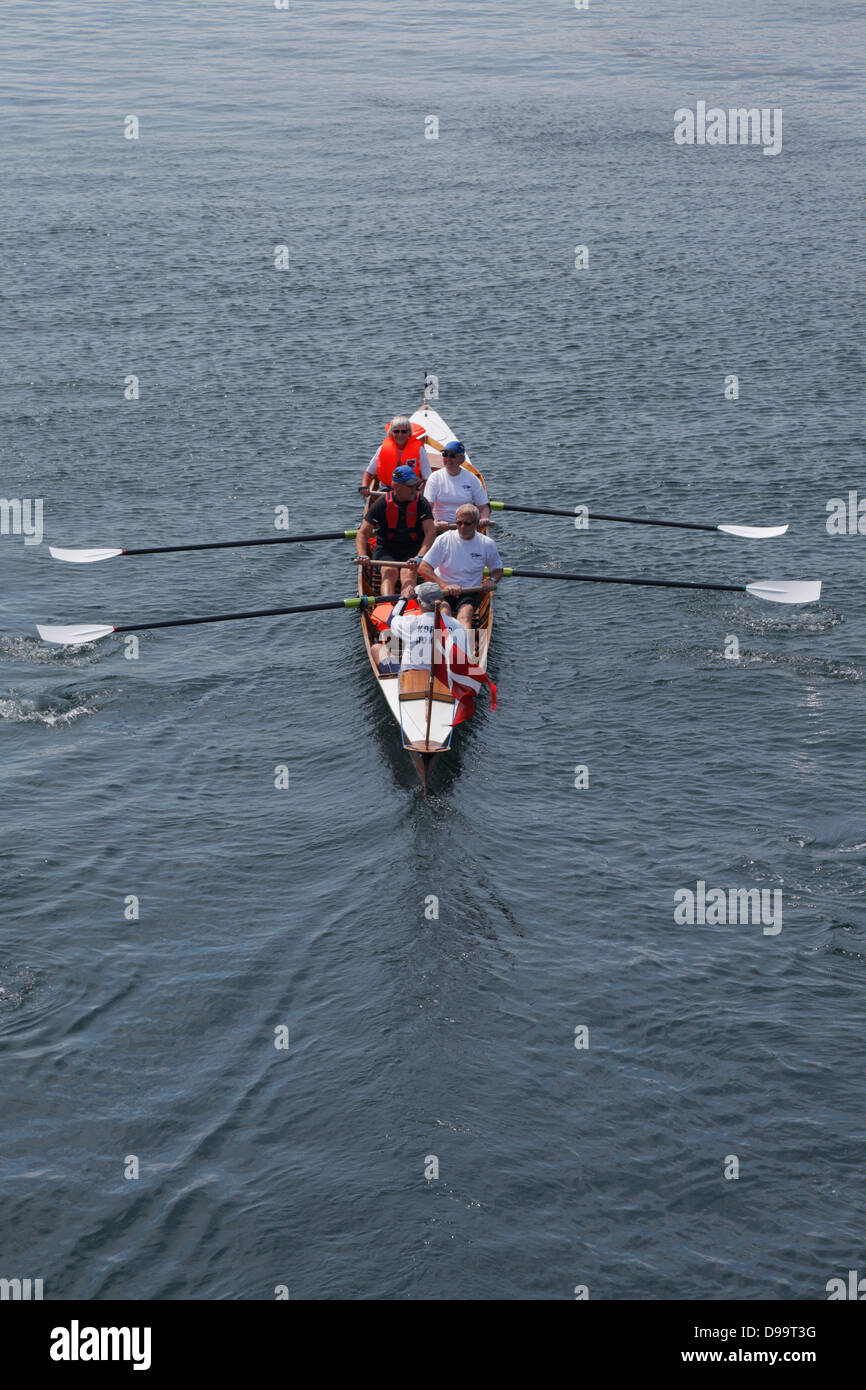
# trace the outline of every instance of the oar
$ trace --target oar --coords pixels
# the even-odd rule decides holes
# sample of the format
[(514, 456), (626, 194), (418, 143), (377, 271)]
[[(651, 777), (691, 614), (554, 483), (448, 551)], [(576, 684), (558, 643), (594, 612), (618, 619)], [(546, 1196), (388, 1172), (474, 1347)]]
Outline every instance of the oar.
[[(188, 618), (178, 618), (123, 625), (93, 623), (72, 625), (36, 625), (39, 636), (44, 641), (60, 645), (77, 645), (101, 639), (114, 633), (133, 632), (154, 629), (340, 609), (366, 609), (380, 603), (397, 602), (398, 595), (363, 596), (314, 604), (272, 608)], [(502, 569), (504, 577), (516, 577), (661, 587), (744, 592), (765, 600), (789, 604), (797, 604), (818, 601), (821, 593), (821, 581), (759, 581), (743, 585), (575, 574), (509, 568)]]
[[(410, 565), (410, 559), (404, 560), (378, 560), (370, 558), (368, 563), (373, 567), (384, 568), (389, 567), (402, 568)], [(353, 563), (360, 564), (364, 557), (354, 557)]]
[[(767, 601), (791, 604), (797, 604), (818, 601), (821, 593), (821, 581), (757, 581), (742, 585), (642, 578), (629, 578), (520, 569), (504, 567), (503, 577), (514, 577), (637, 585), (641, 586), (702, 589), (735, 592), (746, 592)], [(394, 561), (370, 561), (371, 565), (395, 565), (399, 563)], [(465, 589), (461, 592), (477, 592), (481, 590)]]
[(162, 554), (186, 551), (193, 551), (280, 544), (301, 543), (339, 539), (354, 539), (357, 534), (356, 529), (323, 533), (263, 538), (247, 540), (187, 544), (140, 548), (115, 548), (71, 549), (49, 546), (49, 554), (56, 559), (73, 563), (92, 563), (121, 556)]
[(135, 632), (151, 629), (185, 626), (217, 622), (340, 609), (365, 609), (379, 603), (396, 602), (399, 595), (375, 597), (359, 596), (353, 598), (310, 604), (186, 618), (177, 618), (123, 625), (93, 623), (73, 625), (37, 625), (38, 634), (43, 641), (63, 645), (77, 645), (98, 640), (114, 633)]
[(821, 593), (821, 581), (761, 581), (744, 584), (702, 583), (689, 581), (640, 578), (627, 578), (602, 575), (577, 574), (509, 568), (503, 568), (504, 577), (515, 577), (661, 587), (744, 592), (767, 601), (789, 604), (797, 604), (818, 601)]
[[(746, 526), (727, 524), (694, 523), (671, 520), (629, 516), (590, 511), (586, 513), (589, 519), (676, 528), (720, 532), (738, 537), (752, 539), (776, 537), (785, 534), (789, 525), (766, 527)], [(512, 504), (500, 501), (490, 501), (489, 506), (494, 510), (510, 510), (529, 513), (560, 516), (575, 517), (575, 510)]]

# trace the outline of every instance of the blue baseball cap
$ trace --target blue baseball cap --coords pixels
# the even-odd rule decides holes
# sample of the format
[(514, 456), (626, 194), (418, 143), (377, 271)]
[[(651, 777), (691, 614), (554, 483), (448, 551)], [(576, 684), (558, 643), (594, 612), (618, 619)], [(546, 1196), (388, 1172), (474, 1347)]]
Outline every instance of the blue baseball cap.
[(407, 465), (400, 465), (393, 469), (392, 480), (405, 485), (412, 485), (417, 486), (420, 481), (414, 469)]
[(442, 450), (443, 453), (461, 453), (465, 454), (465, 449), (463, 443), (455, 439), (445, 444)]

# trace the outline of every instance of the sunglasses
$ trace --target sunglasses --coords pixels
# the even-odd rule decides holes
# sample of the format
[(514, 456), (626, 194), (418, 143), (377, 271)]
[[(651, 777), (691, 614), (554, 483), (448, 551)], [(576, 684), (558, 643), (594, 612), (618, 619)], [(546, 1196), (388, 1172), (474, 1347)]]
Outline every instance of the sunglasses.
[(446, 461), (456, 461), (465, 456), (465, 451), (451, 451), (444, 454), (443, 456)]
[(470, 527), (475, 526), (476, 523), (472, 520), (461, 520), (457, 519), (455, 523), (458, 527)]
[(409, 434), (410, 430), (399, 428), (398, 429), (394, 429), (390, 432), (395, 436), (398, 435)]

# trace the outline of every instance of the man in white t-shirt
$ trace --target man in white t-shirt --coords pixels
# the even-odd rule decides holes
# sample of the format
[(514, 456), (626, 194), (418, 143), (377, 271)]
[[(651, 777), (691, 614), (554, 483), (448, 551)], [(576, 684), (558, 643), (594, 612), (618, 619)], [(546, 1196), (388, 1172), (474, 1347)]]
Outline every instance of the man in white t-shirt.
[(480, 515), (479, 528), (484, 532), (490, 513), (489, 500), (483, 484), (476, 474), (464, 467), (465, 450), (461, 441), (453, 440), (445, 444), (442, 453), (443, 468), (435, 470), (425, 485), (425, 498), (432, 505), (437, 532), (453, 528), (456, 518), (457, 507), (465, 503), (471, 503), (478, 507)]
[[(495, 589), (503, 573), (503, 564), (494, 541), (478, 531), (479, 510), (474, 504), (462, 504), (456, 511), (456, 530), (442, 531), (424, 554), (419, 566), (418, 579), (427, 582), (438, 582), (448, 601), (440, 611), (450, 613), (452, 606), (457, 620), (467, 631), (471, 633), (474, 614), (482, 595)], [(485, 580), (483, 574), (485, 567), (490, 571), (490, 577)], [(467, 594), (466, 589), (476, 590)]]

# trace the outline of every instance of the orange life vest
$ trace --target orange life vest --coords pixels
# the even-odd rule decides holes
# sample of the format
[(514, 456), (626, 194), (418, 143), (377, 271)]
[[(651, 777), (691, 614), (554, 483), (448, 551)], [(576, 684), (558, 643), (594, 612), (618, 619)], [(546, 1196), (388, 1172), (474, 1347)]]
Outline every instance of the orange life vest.
[(394, 469), (401, 464), (412, 465), (417, 476), (421, 478), (420, 450), (425, 434), (423, 427), (413, 423), (412, 434), (404, 446), (400, 450), (393, 437), (387, 432), (380, 448), (377, 469), (377, 474), (380, 488), (390, 488)]
[[(388, 628), (394, 605), (390, 603), (379, 603), (373, 610), (370, 615), (372, 622), (382, 631)], [(421, 611), (414, 598), (407, 605), (404, 613), (413, 613)]]
[[(388, 492), (386, 504), (386, 518), (382, 533), (381, 539), (386, 542), (392, 541), (398, 529), (400, 516), (400, 507), (394, 499), (392, 494)], [(414, 543), (418, 544), (423, 538), (423, 528), (418, 521), (418, 503), (417, 498), (412, 498), (405, 506), (405, 527)]]

